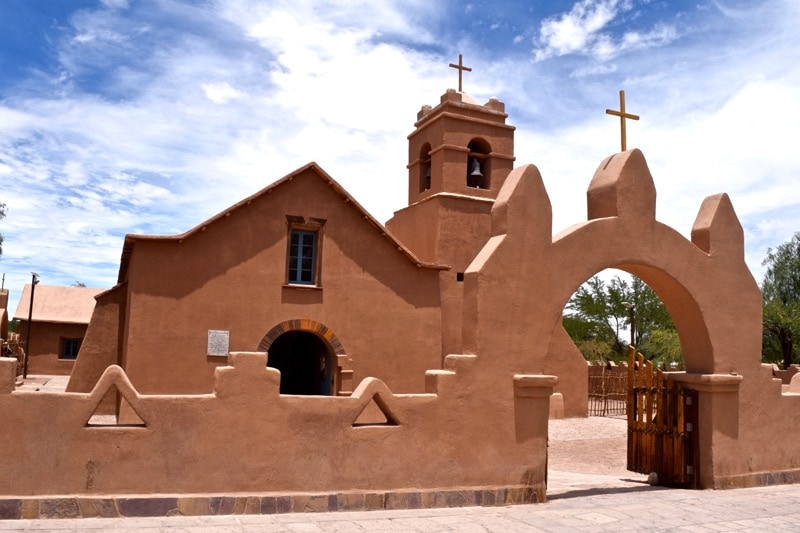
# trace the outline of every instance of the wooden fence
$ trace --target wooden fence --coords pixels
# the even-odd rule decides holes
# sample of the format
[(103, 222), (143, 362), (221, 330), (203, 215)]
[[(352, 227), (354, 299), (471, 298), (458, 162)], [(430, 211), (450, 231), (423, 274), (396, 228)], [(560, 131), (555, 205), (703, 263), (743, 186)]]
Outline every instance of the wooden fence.
[(628, 390), (627, 375), (624, 369), (600, 367), (590, 367), (588, 378), (588, 415), (606, 417), (624, 417), (626, 413), (626, 399)]
[(696, 488), (697, 456), (697, 392), (685, 389), (677, 383), (666, 378), (663, 372), (657, 369), (640, 354), (635, 355), (635, 348), (631, 348), (628, 367), (628, 378), (629, 386), (627, 398), (628, 428), (628, 448), (627, 469), (644, 474), (657, 473), (659, 485)]

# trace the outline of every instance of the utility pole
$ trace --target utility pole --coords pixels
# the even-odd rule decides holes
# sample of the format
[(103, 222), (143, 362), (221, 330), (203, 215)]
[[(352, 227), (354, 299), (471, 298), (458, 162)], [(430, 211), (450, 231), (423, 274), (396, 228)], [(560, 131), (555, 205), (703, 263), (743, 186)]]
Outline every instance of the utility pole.
[(26, 335), (26, 339), (25, 352), (23, 356), (23, 379), (27, 378), (28, 361), (30, 350), (29, 350), (32, 325), (32, 313), (34, 298), (35, 287), (39, 281), (39, 276), (36, 272), (31, 272), (32, 276), (30, 300), (29, 305), (29, 312)]

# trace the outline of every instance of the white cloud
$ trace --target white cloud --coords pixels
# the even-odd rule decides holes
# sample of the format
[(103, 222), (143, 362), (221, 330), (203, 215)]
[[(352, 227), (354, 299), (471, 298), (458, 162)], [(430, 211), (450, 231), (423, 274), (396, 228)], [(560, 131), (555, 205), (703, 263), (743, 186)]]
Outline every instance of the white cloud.
[[(439, 43), (430, 30), (447, 12), (448, 7), (445, 3), (426, 0), (327, 0), (323, 3), (312, 0), (282, 0), (266, 3), (259, 0), (233, 0), (221, 3), (220, 15), (244, 28), (250, 28), (255, 36), (263, 39), (272, 33), (282, 37), (287, 36), (287, 28), (296, 27), (297, 22), (302, 23), (302, 32), (316, 32), (323, 28), (334, 33), (340, 30), (364, 30), (375, 35), (401, 36), (418, 43)], [(272, 18), (277, 13), (291, 14), (287, 17)], [(290, 26), (273, 25), (269, 22), (286, 22)]]
[(225, 104), (235, 99), (241, 98), (244, 94), (240, 91), (234, 88), (227, 82), (221, 82), (217, 83), (203, 83), (201, 86), (207, 98), (217, 104)]
[(128, 0), (101, 0), (101, 3), (106, 7), (113, 9), (124, 9), (128, 8)]
[(651, 31), (642, 33), (635, 31), (625, 32), (619, 46), (619, 51), (654, 46), (659, 46), (667, 44), (678, 37), (678, 33), (674, 25), (662, 24), (657, 24)]
[(620, 9), (626, 9), (626, 4), (619, 5), (619, 0), (579, 0), (568, 13), (542, 21), (539, 39), (543, 46), (535, 51), (535, 56), (537, 60), (579, 52), (585, 52), (588, 47), (597, 41), (597, 33), (616, 17)]
[(626, 51), (665, 45), (678, 38), (678, 32), (673, 24), (657, 23), (648, 31), (630, 30), (623, 32), (621, 36), (615, 36), (613, 32), (604, 30), (623, 13), (630, 11), (633, 7), (632, 1), (608, 0), (582, 0), (574, 4), (569, 12), (542, 21), (534, 57), (536, 61), (572, 54), (586, 55), (604, 61), (611, 59)]
[(92, 29), (74, 36), (74, 41), (81, 44), (91, 43), (95, 41), (103, 41), (111, 43), (118, 43), (124, 41), (125, 37), (119, 33), (101, 29)]
[(79, 161), (71, 160), (64, 164), (60, 173), (56, 178), (60, 184), (66, 187), (73, 187), (86, 184), (87, 180), (87, 176), (83, 164)]

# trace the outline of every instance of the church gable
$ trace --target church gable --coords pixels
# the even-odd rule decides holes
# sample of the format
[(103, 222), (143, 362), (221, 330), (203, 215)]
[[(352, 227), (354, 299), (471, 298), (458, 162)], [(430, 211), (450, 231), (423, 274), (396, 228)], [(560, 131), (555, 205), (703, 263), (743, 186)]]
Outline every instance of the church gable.
[[(417, 268), (441, 270), (448, 267), (423, 261), (417, 257), (359, 204), (336, 182), (315, 163), (310, 163), (182, 234), (171, 236), (128, 235), (125, 240), (118, 282), (127, 281), (134, 250), (157, 247), (159, 256), (173, 257), (167, 262), (177, 266), (180, 257), (206, 253), (219, 268), (228, 269), (282, 240), (287, 240), (287, 256), (299, 256), (304, 249), (320, 252), (326, 239), (339, 234), (352, 252), (353, 242), (376, 236), (380, 237), (371, 246), (375, 250), (391, 251), (404, 261)], [(291, 273), (287, 273), (287, 283), (310, 284), (317, 276), (300, 265)], [(195, 270), (205, 270), (208, 266), (194, 265)], [(148, 270), (153, 268), (152, 258), (148, 258)], [(343, 224), (348, 228), (345, 232), (339, 232)], [(330, 218), (335, 219), (336, 225), (331, 227)], [(317, 270), (322, 266), (317, 264), (312, 267)], [(137, 254), (150, 255), (142, 250)]]

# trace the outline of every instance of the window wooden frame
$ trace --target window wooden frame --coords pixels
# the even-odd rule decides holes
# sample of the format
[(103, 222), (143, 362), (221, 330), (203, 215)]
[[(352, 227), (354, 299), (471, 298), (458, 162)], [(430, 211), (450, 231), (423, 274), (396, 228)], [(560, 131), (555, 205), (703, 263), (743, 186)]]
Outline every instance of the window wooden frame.
[(60, 340), (59, 353), (58, 358), (62, 360), (75, 360), (77, 359), (82, 342), (82, 338), (70, 338), (62, 337)]
[[(306, 218), (298, 216), (287, 216), (286, 278), (284, 283), (288, 286), (305, 287), (322, 287), (322, 258), (324, 219)], [(304, 250), (310, 250), (310, 257), (302, 255)], [(311, 264), (304, 267), (303, 260), (310, 260)]]

